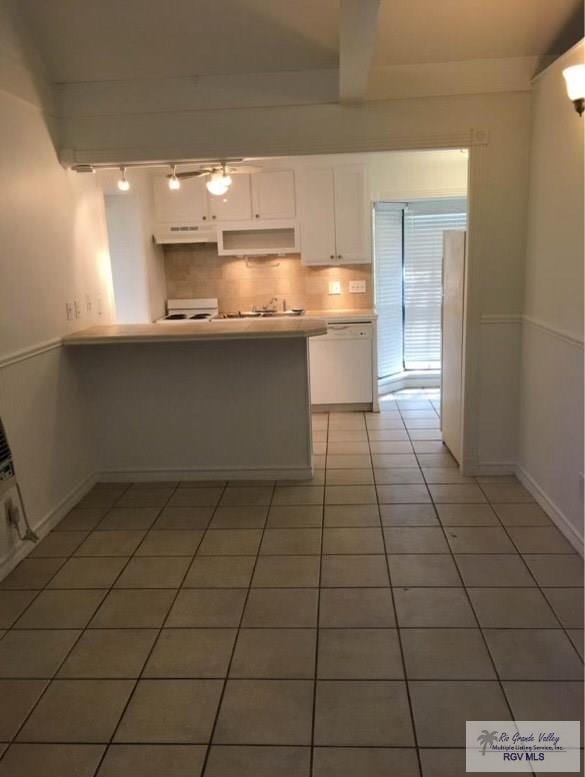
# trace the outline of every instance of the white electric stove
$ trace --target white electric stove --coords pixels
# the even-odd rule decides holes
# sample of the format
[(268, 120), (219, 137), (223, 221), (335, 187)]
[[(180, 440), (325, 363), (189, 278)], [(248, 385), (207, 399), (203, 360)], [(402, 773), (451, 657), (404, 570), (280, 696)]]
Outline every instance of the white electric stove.
[(167, 314), (163, 317), (157, 320), (157, 323), (165, 323), (182, 322), (192, 320), (211, 320), (218, 316), (218, 302), (217, 298), (206, 298), (200, 299), (195, 298), (191, 299), (171, 299), (167, 300)]

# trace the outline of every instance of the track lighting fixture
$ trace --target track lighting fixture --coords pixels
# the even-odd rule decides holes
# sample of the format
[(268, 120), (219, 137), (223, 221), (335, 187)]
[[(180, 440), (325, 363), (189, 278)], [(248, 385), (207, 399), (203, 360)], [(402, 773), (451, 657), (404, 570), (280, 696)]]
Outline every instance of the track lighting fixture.
[(181, 186), (181, 183), (179, 179), (176, 174), (176, 165), (172, 165), (172, 174), (168, 180), (168, 185), (170, 190), (179, 190)]
[(117, 186), (119, 190), (125, 192), (130, 189), (130, 184), (126, 177), (126, 170), (125, 166), (120, 168), (121, 174), (121, 178), (117, 181)]
[(566, 85), (567, 93), (574, 105), (576, 111), (581, 117), (585, 109), (585, 64), (577, 64), (569, 67), (563, 70), (563, 75)]

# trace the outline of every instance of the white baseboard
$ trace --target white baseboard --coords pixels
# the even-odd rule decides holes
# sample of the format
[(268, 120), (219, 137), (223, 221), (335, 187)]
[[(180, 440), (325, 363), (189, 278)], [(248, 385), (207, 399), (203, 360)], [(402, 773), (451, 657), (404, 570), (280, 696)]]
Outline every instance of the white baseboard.
[(440, 388), (441, 382), (441, 378), (440, 371), (424, 371), (408, 371), (398, 375), (378, 380), (378, 391), (381, 396), (388, 393), (410, 388)]
[[(85, 495), (93, 486), (97, 479), (95, 473), (87, 477), (67, 494), (56, 507), (51, 510), (37, 523), (32, 528), (41, 539), (49, 533)], [(15, 567), (23, 559), (34, 549), (35, 543), (28, 541), (18, 541), (18, 543), (11, 547), (0, 560), (0, 580), (7, 576)]]
[(105, 470), (99, 473), (97, 479), (99, 481), (128, 482), (152, 482), (163, 481), (234, 480), (306, 480), (311, 478), (313, 474), (312, 467), (298, 467), (294, 468), (264, 468), (206, 469), (163, 469), (159, 468), (143, 470)]
[(583, 556), (584, 551), (583, 548), (584, 538), (578, 532), (558, 506), (553, 502), (524, 468), (519, 465), (516, 468), (516, 474), (521, 483), (531, 494), (557, 527), (580, 555)]

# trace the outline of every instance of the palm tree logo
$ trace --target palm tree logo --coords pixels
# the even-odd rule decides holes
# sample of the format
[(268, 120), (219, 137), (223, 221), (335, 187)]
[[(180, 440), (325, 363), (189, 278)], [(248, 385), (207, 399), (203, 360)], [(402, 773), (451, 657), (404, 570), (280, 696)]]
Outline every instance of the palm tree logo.
[(496, 741), (497, 737), (497, 731), (488, 731), (487, 729), (483, 729), (477, 739), (481, 747), (481, 753), (484, 757), (488, 746), (493, 746)]

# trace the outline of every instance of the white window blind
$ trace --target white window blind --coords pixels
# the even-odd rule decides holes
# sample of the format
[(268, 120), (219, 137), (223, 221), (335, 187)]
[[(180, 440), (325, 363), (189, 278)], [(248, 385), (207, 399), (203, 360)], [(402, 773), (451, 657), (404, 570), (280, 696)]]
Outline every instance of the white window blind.
[(405, 369), (440, 369), (441, 351), (441, 316), (443, 231), (450, 229), (465, 229), (467, 220), (465, 197), (409, 203), (404, 215), (403, 303), (404, 309), (403, 340), (403, 360)]
[(402, 278), (402, 224), (404, 204), (379, 202), (374, 206), (374, 235), (376, 288), (376, 306), (378, 314), (377, 339), (378, 345), (378, 377), (384, 378), (403, 371), (403, 301)]

